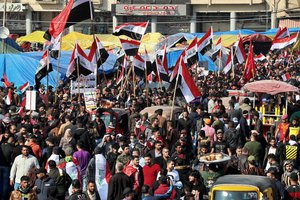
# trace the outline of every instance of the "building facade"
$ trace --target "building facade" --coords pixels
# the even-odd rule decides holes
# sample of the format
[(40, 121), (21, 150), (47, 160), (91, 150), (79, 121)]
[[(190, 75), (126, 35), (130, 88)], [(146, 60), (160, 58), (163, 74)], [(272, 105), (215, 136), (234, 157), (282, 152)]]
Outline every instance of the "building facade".
[[(93, 22), (89, 21), (80, 23), (69, 29), (88, 34), (94, 33), (111, 33), (114, 27), (125, 22), (132, 22), (149, 21), (148, 31), (155, 32), (159, 32), (163, 34), (172, 34), (180, 32), (205, 32), (211, 25), (215, 31), (226, 31), (238, 29), (251, 29), (257, 31), (263, 31), (270, 28), (274, 28), (278, 26), (299, 27), (300, 1), (296, 0), (198, 0), (92, 0), (94, 5), (95, 13), (95, 18)], [(36, 30), (46, 30), (49, 26), (50, 21), (63, 9), (68, 0), (0, 0), (0, 17), (2, 13), (2, 19), (5, 5), (4, 1), (7, 1), (6, 6), (6, 14), (3, 22), (10, 30), (14, 34), (24, 35)]]

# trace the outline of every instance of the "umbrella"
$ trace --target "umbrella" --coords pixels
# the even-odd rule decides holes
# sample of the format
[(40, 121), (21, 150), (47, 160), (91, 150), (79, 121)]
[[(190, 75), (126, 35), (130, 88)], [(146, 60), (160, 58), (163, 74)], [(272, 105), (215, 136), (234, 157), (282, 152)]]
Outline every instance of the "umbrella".
[(246, 84), (244, 87), (245, 90), (249, 90), (250, 92), (265, 93), (273, 95), (280, 93), (287, 92), (296, 92), (300, 90), (296, 87), (285, 82), (272, 80), (263, 80), (261, 81), (257, 81), (250, 83)]

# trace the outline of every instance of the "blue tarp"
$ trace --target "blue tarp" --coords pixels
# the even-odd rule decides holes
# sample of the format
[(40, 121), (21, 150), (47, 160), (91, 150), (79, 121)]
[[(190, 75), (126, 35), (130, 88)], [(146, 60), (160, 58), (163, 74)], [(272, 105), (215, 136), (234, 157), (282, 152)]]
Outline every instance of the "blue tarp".
[[(0, 54), (0, 77), (2, 78), (3, 73), (6, 73), (7, 77), (10, 82), (14, 82), (15, 86), (20, 86), (22, 85), (28, 81), (31, 86), (34, 85), (34, 80), (36, 70), (39, 64), (39, 60), (34, 59), (26, 56), (23, 54)], [(55, 86), (56, 84), (56, 76), (57, 74), (55, 70), (49, 74), (49, 85)], [(45, 85), (46, 85), (46, 78), (45, 78), (40, 82)]]
[[(44, 52), (27, 52), (29, 53), (13, 54), (0, 54), (0, 77), (2, 78), (3, 73), (5, 72), (10, 82), (14, 82), (16, 86), (22, 86), (25, 82), (29, 81), (30, 85), (34, 85), (34, 79), (36, 71), (39, 65), (39, 62)], [(59, 74), (59, 78), (64, 78), (66, 73), (71, 56), (72, 52), (70, 51), (62, 52), (60, 63)], [(118, 56), (110, 54), (109, 58), (105, 63), (103, 67), (106, 74), (110, 73), (114, 71), (113, 67)], [(56, 86), (56, 79), (57, 73), (56, 73), (58, 61), (52, 58), (51, 57), (50, 61), (53, 67), (53, 71), (49, 75), (49, 85)], [(41, 82), (46, 86), (46, 77)], [(102, 65), (97, 72), (102, 73)]]
[[(181, 54), (183, 50), (175, 50), (177, 51), (172, 51), (167, 53), (168, 67), (169, 68), (171, 68), (175, 66), (176, 62)], [(209, 57), (198, 54), (200, 64), (201, 62), (203, 66), (204, 65), (207, 65), (208, 70), (211, 71), (216, 71), (217, 69), (217, 65), (216, 67), (214, 63)]]

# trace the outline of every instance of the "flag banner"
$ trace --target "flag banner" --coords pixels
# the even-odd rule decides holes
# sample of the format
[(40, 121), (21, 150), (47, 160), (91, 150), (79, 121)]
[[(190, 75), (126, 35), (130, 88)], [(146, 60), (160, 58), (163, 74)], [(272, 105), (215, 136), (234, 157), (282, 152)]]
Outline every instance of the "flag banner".
[(214, 62), (217, 58), (217, 55), (218, 57), (220, 50), (221, 52), (222, 46), (222, 38), (220, 37), (217, 42), (213, 49), (211, 56), (210, 56)]
[(40, 81), (49, 73), (54, 70), (53, 69), (52, 64), (50, 62), (49, 51), (45, 51), (40, 61), (39, 62), (39, 67), (37, 69), (35, 76), (35, 81), (36, 87), (38, 90), (40, 83)]
[[(78, 76), (82, 75), (86, 76), (94, 72), (94, 68), (95, 68), (86, 55), (79, 45), (76, 43), (73, 51), (72, 54), (69, 65), (67, 70), (66, 77), (69, 78), (74, 81), (75, 80), (77, 80)], [(78, 71), (79, 69), (79, 73)]]
[(189, 66), (191, 66), (198, 62), (198, 58), (197, 45), (197, 37), (195, 37), (188, 47), (185, 50), (186, 58), (185, 58)]
[(232, 61), (233, 54), (232, 56), (232, 51), (230, 51), (230, 52), (227, 59), (225, 66), (223, 69), (223, 72), (226, 74), (230, 71), (233, 65), (233, 59)]
[(284, 81), (288, 81), (291, 77), (290, 73), (286, 73), (281, 76), (283, 80)]
[(166, 72), (164, 67), (159, 59), (157, 58), (155, 62), (156, 66), (157, 75), (160, 82), (163, 81), (169, 82), (167, 81), (169, 81), (169, 77), (167, 72)]
[(261, 53), (254, 58), (254, 59), (256, 62), (261, 61), (259, 62), (267, 61), (266, 57)]
[(299, 33), (293, 35), (292, 36), (279, 39), (273, 40), (272, 46), (271, 46), (270, 50), (281, 49), (282, 49), (290, 45), (295, 43), (297, 41), (298, 35)]
[(123, 49), (124, 49), (126, 55), (129, 56), (135, 56), (137, 54), (140, 44), (140, 42), (135, 40), (127, 40), (119, 38), (120, 41)]
[(94, 38), (94, 39), (93, 43), (92, 43), (88, 57), (91, 62), (95, 65), (97, 66), (96, 69), (100, 66), (108, 59), (109, 55), (100, 41), (96, 35)]
[(242, 43), (242, 38), (240, 35), (236, 46), (236, 53), (235, 55), (240, 65), (241, 64), (246, 60), (246, 54), (244, 50), (243, 41)]
[(279, 27), (277, 32), (273, 40), (282, 39), (280, 38), (290, 37), (290, 34), (288, 28), (286, 27), (283, 28)]
[(195, 98), (200, 96), (200, 93), (191, 76), (188, 71), (186, 66), (182, 58), (180, 64), (178, 71), (180, 78), (180, 84), (178, 84), (178, 87), (181, 91), (184, 97), (187, 102), (188, 103), (194, 100)]
[(28, 87), (29, 89), (29, 82), (26, 82), (26, 83), (21, 86), (20, 85), (19, 91), (20, 89), (21, 93), (24, 93), (27, 89)]
[(5, 88), (9, 88), (11, 84), (10, 83), (8, 80), (7, 75), (6, 77), (6, 73), (4, 73), (3, 76), (2, 80), (3, 84), (5, 87)]
[(255, 77), (256, 70), (256, 66), (254, 60), (253, 46), (251, 42), (250, 41), (249, 51), (247, 61), (245, 67), (245, 71), (243, 77), (246, 82), (250, 80), (250, 79)]
[(135, 40), (141, 40), (141, 39), (145, 33), (148, 26), (148, 22), (141, 22), (143, 23), (137, 22), (134, 22), (130, 23), (126, 23), (115, 27), (115, 32), (114, 30), (113, 35), (119, 36), (121, 35), (125, 35)]
[(197, 44), (198, 50), (198, 52), (202, 54), (203, 56), (207, 50), (210, 50), (205, 47), (207, 47), (212, 44), (213, 35), (213, 31), (211, 26), (210, 28), (203, 37), (199, 40)]
[(65, 29), (79, 22), (89, 19), (93, 19), (94, 12), (93, 5), (91, 1), (92, 0), (70, 0), (66, 6), (56, 17), (51, 20), (49, 29), (45, 32), (44, 37), (45, 39), (49, 41), (53, 41), (58, 38), (58, 37), (63, 31)]
[(145, 63), (143, 59), (140, 55), (138, 55), (138, 54), (134, 56), (133, 61), (133, 69), (136, 75), (140, 77), (145, 77)]

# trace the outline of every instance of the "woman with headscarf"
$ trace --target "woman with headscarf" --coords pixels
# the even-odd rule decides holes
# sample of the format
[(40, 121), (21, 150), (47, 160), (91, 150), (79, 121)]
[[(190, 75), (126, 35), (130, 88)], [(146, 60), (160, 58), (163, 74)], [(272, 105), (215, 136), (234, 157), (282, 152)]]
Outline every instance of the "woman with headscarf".
[(76, 149), (76, 143), (75, 139), (74, 139), (72, 134), (71, 129), (67, 129), (65, 132), (63, 137), (61, 138), (59, 146), (60, 147), (64, 150), (66, 147), (70, 146), (74, 149)]

